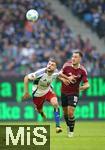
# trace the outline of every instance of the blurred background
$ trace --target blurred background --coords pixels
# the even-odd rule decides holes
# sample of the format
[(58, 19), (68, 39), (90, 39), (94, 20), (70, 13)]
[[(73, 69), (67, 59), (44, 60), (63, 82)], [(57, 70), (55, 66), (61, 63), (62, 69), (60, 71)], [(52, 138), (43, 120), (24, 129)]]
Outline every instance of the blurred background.
[[(36, 113), (33, 105), (31, 100), (22, 101), (23, 92), (24, 90), (23, 79), (26, 74), (33, 72), (40, 68), (45, 67), (50, 57), (54, 56), (57, 60), (58, 64), (58, 69), (60, 69), (64, 63), (66, 61), (71, 58), (72, 51), (76, 49), (80, 49), (84, 54), (83, 62), (82, 63), (87, 69), (89, 77), (89, 81), (91, 86), (88, 90), (80, 94), (80, 100), (76, 109), (75, 114), (77, 120), (105, 120), (105, 0), (20, 0), (0, 0), (0, 121), (42, 121), (41, 116)], [(39, 12), (39, 18), (37, 22), (33, 23), (26, 20), (25, 15), (27, 11), (32, 8), (35, 9)], [(44, 110), (47, 116), (48, 120), (54, 120), (53, 112), (53, 108), (47, 104), (44, 106)], [(55, 81), (52, 83), (60, 104), (60, 88), (61, 84), (59, 81)], [(31, 89), (32, 83), (29, 83), (29, 90), (31, 94)], [(63, 119), (62, 107), (61, 109), (61, 121)]]

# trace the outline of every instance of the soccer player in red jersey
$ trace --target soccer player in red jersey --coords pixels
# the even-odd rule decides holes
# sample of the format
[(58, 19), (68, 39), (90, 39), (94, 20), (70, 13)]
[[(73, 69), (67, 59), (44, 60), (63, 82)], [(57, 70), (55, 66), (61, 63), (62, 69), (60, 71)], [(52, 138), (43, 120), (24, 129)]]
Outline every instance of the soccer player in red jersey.
[[(87, 89), (88, 87), (89, 89), (89, 85), (87, 76), (87, 72), (85, 68), (80, 64), (82, 59), (83, 55), (80, 51), (74, 51), (71, 60), (67, 61), (63, 66), (61, 70), (63, 74), (64, 74), (70, 78), (70, 84), (66, 84), (63, 82), (62, 81), (61, 96), (61, 100), (64, 113), (64, 118), (68, 127), (68, 137), (73, 137), (75, 121), (74, 114), (75, 109), (78, 102), (79, 96), (79, 92)], [(80, 85), (81, 81), (83, 81), (83, 85), (81, 87)]]

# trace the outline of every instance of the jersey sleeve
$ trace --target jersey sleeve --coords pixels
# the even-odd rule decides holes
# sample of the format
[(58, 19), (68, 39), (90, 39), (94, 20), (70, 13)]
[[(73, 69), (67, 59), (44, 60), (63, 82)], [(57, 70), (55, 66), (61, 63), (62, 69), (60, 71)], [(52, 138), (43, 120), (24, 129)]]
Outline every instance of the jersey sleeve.
[(67, 63), (66, 61), (61, 69), (61, 72), (65, 74), (65, 73), (67, 66), (70, 66), (71, 65), (71, 61), (67, 61)]
[(87, 72), (85, 68), (82, 72), (83, 72), (82, 75), (82, 81), (85, 82), (83, 83), (88, 82)]
[(34, 80), (42, 76), (45, 72), (46, 68), (42, 68), (44, 69), (39, 69), (38, 71), (31, 73), (27, 75), (28, 77), (28, 79), (33, 80)]
[(59, 73), (54, 73), (53, 75), (53, 79), (56, 79), (59, 75)]
[(55, 79), (59, 76), (60, 72), (56, 69), (56, 70), (53, 74), (53, 79)]

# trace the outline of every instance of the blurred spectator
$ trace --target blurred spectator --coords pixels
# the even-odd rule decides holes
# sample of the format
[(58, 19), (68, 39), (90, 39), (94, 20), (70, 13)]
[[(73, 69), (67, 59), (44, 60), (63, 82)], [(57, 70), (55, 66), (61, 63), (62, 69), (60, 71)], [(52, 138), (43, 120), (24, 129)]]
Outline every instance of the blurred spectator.
[(71, 4), (70, 6), (72, 11), (75, 16), (78, 16), (78, 18), (83, 20), (88, 26), (90, 26), (93, 31), (96, 31), (100, 39), (101, 38), (105, 38), (105, 32), (104, 34), (105, 30), (104, 31), (105, 27), (104, 19), (105, 7), (105, 0), (68, 0), (72, 3)]
[[(0, 57), (0, 75), (23, 75), (27, 73), (32, 72), (40, 68), (45, 66), (47, 62), (50, 57), (55, 56), (58, 62), (58, 68), (60, 68), (67, 59), (70, 58), (72, 51), (76, 49), (79, 49), (84, 52), (84, 58), (83, 62), (87, 67), (90, 75), (100, 75), (101, 73), (105, 74), (103, 70), (105, 67), (105, 56), (100, 56), (99, 53), (93, 45), (88, 37), (85, 41), (81, 35), (74, 36), (74, 33), (67, 26), (64, 20), (58, 16), (54, 14), (54, 12), (51, 7), (49, 3), (47, 3), (42, 0), (5, 0), (5, 2), (2, 0), (0, 2)], [(33, 8), (37, 10), (40, 16), (38, 21), (34, 23), (33, 22), (29, 22), (25, 19), (25, 15), (28, 9)], [(85, 6), (85, 0), (81, 0), (84, 6), (84, 10), (79, 8), (79, 12), (85, 11), (86, 13), (87, 6)], [(95, 66), (97, 72), (93, 72)], [(97, 20), (97, 14), (95, 19)]]
[(96, 31), (99, 37), (100, 38), (105, 37), (105, 15), (104, 13), (101, 17), (100, 21), (99, 21), (97, 26)]

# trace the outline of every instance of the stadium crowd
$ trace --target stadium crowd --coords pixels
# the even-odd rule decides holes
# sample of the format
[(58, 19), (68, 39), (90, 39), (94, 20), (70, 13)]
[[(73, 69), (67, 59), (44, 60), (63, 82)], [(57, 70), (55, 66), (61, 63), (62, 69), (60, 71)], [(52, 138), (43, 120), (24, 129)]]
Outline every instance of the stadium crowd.
[[(68, 27), (65, 22), (61, 17), (57, 16), (51, 8), (50, 4), (42, 0), (4, 0), (0, 0), (0, 75), (6, 76), (7, 75), (16, 75), (14, 76), (24, 75), (30, 72), (32, 72), (39, 68), (44, 67), (47, 63), (48, 59), (53, 56), (57, 59), (58, 63), (58, 68), (60, 69), (64, 62), (69, 59), (73, 50), (80, 49), (84, 54), (83, 63), (87, 69), (88, 73), (92, 76), (105, 75), (105, 54), (101, 55), (97, 49), (92, 43), (88, 37), (85, 41), (81, 35), (77, 35), (73, 32)], [(25, 17), (26, 11), (31, 8), (35, 8), (38, 12), (40, 17), (38, 21), (34, 23), (32, 22), (28, 22)]]
[(65, 0), (60, 0), (63, 4), (70, 8), (71, 8), (72, 11), (75, 16), (76, 16), (80, 19), (84, 21), (92, 30), (96, 32), (99, 38), (105, 38), (105, 0), (71, 0), (63, 1)]

